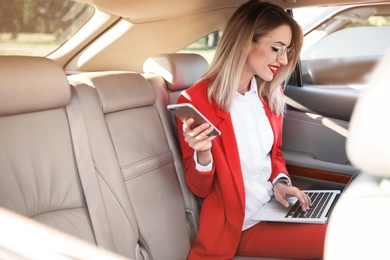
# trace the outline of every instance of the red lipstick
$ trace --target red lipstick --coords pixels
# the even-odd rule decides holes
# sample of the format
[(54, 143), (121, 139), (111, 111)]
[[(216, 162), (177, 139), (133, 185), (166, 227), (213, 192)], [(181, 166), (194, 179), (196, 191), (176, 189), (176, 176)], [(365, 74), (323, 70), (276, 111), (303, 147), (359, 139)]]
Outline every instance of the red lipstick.
[(278, 72), (276, 71), (281, 67), (279, 66), (273, 65), (269, 65), (269, 68), (272, 74), (274, 75)]

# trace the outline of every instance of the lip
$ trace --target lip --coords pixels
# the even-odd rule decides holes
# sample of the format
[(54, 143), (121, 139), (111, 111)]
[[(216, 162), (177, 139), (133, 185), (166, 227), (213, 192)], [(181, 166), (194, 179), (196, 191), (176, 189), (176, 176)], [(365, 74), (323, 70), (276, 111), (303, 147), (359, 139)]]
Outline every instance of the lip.
[(281, 66), (273, 65), (269, 65), (269, 68), (272, 74), (274, 75), (278, 72), (277, 71), (280, 67)]

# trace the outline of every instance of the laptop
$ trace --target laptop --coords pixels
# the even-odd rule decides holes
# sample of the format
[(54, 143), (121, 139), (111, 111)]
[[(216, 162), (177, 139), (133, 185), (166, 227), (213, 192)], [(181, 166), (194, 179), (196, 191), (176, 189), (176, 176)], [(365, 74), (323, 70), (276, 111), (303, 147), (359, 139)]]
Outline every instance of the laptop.
[(276, 222), (283, 222), (306, 223), (319, 224), (326, 223), (328, 220), (329, 214), (335, 203), (338, 199), (341, 193), (341, 190), (302, 190), (310, 197), (312, 204), (311, 208), (308, 211), (304, 212), (297, 198), (292, 196), (286, 198), (290, 205), (288, 208), (285, 207), (278, 202), (274, 197), (257, 212), (253, 215), (252, 219), (256, 220)]
[[(257, 220), (275, 222), (282, 222), (305, 223), (319, 224), (326, 223), (334, 206), (341, 195), (341, 190), (302, 190), (310, 197), (312, 204), (311, 209), (304, 213), (296, 197), (287, 197), (286, 199), (290, 205), (287, 209), (279, 203), (274, 197), (257, 212), (253, 215), (252, 219)], [(356, 171), (352, 176), (346, 185), (343, 191), (358, 177), (361, 175), (361, 171)]]

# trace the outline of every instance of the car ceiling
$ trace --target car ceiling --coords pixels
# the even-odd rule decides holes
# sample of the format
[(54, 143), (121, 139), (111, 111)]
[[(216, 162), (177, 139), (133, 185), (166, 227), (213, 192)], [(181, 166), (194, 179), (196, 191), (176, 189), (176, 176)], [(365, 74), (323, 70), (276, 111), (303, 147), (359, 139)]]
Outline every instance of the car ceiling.
[[(202, 12), (218, 9), (237, 7), (247, 1), (243, 0), (164, 0), (166, 1), (158, 0), (80, 0), (83, 2), (87, 2), (97, 7), (106, 12), (123, 17), (129, 17), (133, 23), (137, 23), (160, 20), (175, 17)], [(269, 2), (279, 5), (286, 9), (317, 5), (315, 6), (330, 5), (344, 3), (361, 3), (386, 2), (384, 1), (364, 1), (330, 0), (270, 0)]]
[[(64, 67), (65, 71), (70, 74), (86, 71), (119, 70), (128, 70), (142, 73), (143, 62), (148, 58), (154, 55), (163, 53), (176, 52), (182, 49), (213, 31), (223, 30), (226, 23), (237, 7), (247, 0), (74, 0), (94, 5), (99, 11), (100, 15), (90, 23), (92, 27), (79, 31), (74, 40), (68, 42), (48, 57), (51, 58)], [(332, 0), (271, 0), (270, 2), (277, 4), (286, 9), (316, 5), (326, 5), (340, 3), (340, 1)], [(358, 3), (358, 1), (342, 1), (342, 3)], [(370, 1), (359, 1), (362, 3), (369, 3)]]

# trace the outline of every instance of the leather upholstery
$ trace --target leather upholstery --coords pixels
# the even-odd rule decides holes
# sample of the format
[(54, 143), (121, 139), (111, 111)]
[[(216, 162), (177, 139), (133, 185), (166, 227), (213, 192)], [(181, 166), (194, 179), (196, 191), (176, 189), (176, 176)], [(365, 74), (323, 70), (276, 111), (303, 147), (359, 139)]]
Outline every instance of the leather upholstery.
[[(67, 116), (64, 108), (70, 101), (70, 87), (64, 71), (55, 63), (45, 58), (19, 57), (8, 57), (0, 56), (0, 81), (8, 84), (0, 84), (0, 95), (5, 101), (0, 106), (0, 206), (11, 210), (87, 241), (96, 244), (76, 164)], [(135, 259), (138, 251), (138, 233), (134, 232), (132, 224), (123, 209), (131, 204), (119, 197), (121, 190), (115, 186), (124, 185), (120, 174), (116, 175), (112, 174), (110, 178), (116, 180), (111, 182), (99, 176), (105, 203), (110, 214), (110, 225), (115, 239), (117, 252), (128, 257)], [(7, 99), (12, 98), (12, 102)]]
[(154, 56), (149, 58), (144, 64), (143, 69), (145, 73), (154, 73), (164, 78), (170, 91), (177, 91), (185, 89), (193, 85), (203, 74), (207, 68), (208, 64), (206, 60), (201, 56), (197, 54), (186, 54), (173, 53), (169, 54), (163, 54)]
[(66, 106), (70, 101), (70, 89), (63, 70), (60, 66), (53, 61), (48, 59), (38, 59), (34, 57), (8, 56), (2, 56), (0, 60), (0, 77), (1, 81), (0, 96), (0, 116), (47, 110)]
[[(0, 81), (7, 83), (0, 85), (2, 99), (0, 111), (0, 180), (0, 206), (7, 208), (91, 242), (95, 242), (77, 172), (66, 114), (63, 108), (69, 101), (70, 87), (67, 82), (65, 74), (60, 67), (52, 62), (42, 58), (6, 57), (0, 57)], [(44, 79), (48, 72), (51, 73), (48, 79)]]
[(193, 85), (204, 73), (209, 66), (205, 58), (197, 54), (171, 53), (169, 54), (163, 54), (154, 56), (147, 59), (144, 65), (144, 76), (151, 85), (156, 93), (157, 97), (156, 107), (157, 107), (164, 126), (165, 132), (174, 157), (175, 165), (181, 187), (183, 194), (186, 207), (188, 229), (190, 233), (191, 241), (195, 238), (199, 222), (200, 200), (190, 192), (187, 186), (181, 161), (181, 153), (177, 139), (177, 126), (174, 116), (166, 109), (167, 105), (176, 103), (181, 91)]
[[(112, 154), (116, 156), (132, 207), (132, 211), (137, 222), (142, 249), (145, 257), (153, 259), (185, 259), (189, 251), (191, 242), (187, 227), (185, 205), (175, 166), (174, 159), (159, 112), (156, 106), (156, 93), (144, 77), (138, 74), (127, 72), (97, 72), (78, 75), (70, 78), (80, 95), (83, 105), (86, 99), (99, 98), (95, 103), (100, 103), (105, 117), (95, 118), (93, 123), (89, 112), (86, 113), (87, 128), (91, 130), (92, 151), (96, 143), (107, 142), (100, 136), (95, 136), (94, 132), (98, 129), (106, 129), (105, 137), (110, 137), (111, 144), (106, 144)], [(88, 97), (86, 91), (87, 85), (93, 86), (95, 91), (89, 90)], [(93, 151), (94, 155), (101, 153), (108, 154), (108, 151)], [(100, 162), (95, 163), (100, 169)]]
[[(147, 78), (151, 78), (150, 74), (158, 75), (164, 79), (165, 83), (158, 82), (157, 84), (152, 84), (158, 80), (156, 79), (148, 79), (152, 85), (160, 86), (165, 90), (156, 90), (159, 92), (167, 93), (167, 100), (163, 101), (165, 105), (177, 103), (178, 96), (180, 95), (181, 91), (190, 87), (195, 84), (198, 79), (205, 73), (208, 67), (208, 63), (205, 58), (198, 54), (176, 53), (171, 53), (169, 54), (162, 54), (151, 57), (145, 61), (143, 68)], [(173, 126), (174, 136), (177, 137), (177, 128), (174, 116), (170, 114), (171, 122)]]

